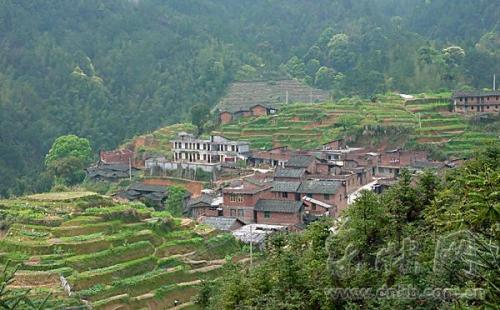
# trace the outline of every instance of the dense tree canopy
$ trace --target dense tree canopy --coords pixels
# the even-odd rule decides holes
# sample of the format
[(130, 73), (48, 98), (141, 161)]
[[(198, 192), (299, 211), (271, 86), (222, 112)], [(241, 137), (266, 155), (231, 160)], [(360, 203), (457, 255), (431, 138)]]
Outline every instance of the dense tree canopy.
[(407, 92), (432, 90), (443, 87), (453, 88), (465, 85), (481, 88), (489, 86), (492, 73), (499, 71), (498, 26), (499, 6), (488, 0), (469, 1), (458, 0), (451, 7), (448, 0), (421, 1), (407, 0), (328, 0), (306, 1), (271, 0), (172, 0), (139, 0), (135, 1), (107, 0), (20, 1), (0, 0), (0, 175), (0, 195), (16, 194), (45, 189), (45, 183), (36, 179), (43, 167), (43, 157), (56, 137), (70, 133), (90, 139), (94, 150), (114, 147), (126, 138), (167, 124), (189, 119), (190, 108), (198, 102), (213, 106), (224, 92), (228, 83), (235, 79), (250, 80), (281, 77), (288, 74), (320, 87), (331, 89), (341, 95), (356, 94), (367, 96), (390, 89)]

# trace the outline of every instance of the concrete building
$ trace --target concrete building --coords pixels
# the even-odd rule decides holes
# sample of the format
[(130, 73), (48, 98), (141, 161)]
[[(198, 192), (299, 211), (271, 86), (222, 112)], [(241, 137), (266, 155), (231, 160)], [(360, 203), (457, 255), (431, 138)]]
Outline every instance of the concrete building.
[(455, 92), (452, 98), (453, 104), (453, 108), (454, 112), (465, 113), (479, 113), (483, 112), (498, 113), (500, 112), (500, 92), (496, 91), (490, 92)]
[(173, 161), (179, 163), (193, 162), (202, 163), (216, 163), (235, 162), (247, 159), (249, 151), (249, 143), (241, 141), (232, 141), (220, 136), (212, 136), (208, 139), (200, 139), (191, 134), (185, 133), (179, 133), (176, 139), (172, 140)]

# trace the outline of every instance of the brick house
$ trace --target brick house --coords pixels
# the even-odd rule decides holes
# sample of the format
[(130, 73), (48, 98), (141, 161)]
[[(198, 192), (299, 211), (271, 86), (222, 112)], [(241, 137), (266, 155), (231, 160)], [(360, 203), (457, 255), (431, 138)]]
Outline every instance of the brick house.
[(228, 217), (236, 217), (248, 222), (255, 222), (254, 208), (261, 197), (263, 195), (273, 187), (269, 184), (256, 184), (243, 180), (242, 184), (234, 184), (230, 187), (223, 189), (223, 216)]
[(269, 114), (270, 113), (270, 109), (260, 104), (258, 104), (251, 107), (250, 106), (250, 111), (252, 116), (264, 116)]
[[(332, 206), (330, 210), (329, 216), (338, 216), (339, 212), (347, 207), (347, 193), (345, 183), (341, 181), (333, 180), (307, 180), (302, 182), (298, 190), (302, 197), (308, 197)], [(314, 213), (315, 209), (314, 203), (305, 208), (305, 212)]]
[(286, 163), (292, 155), (292, 151), (290, 151), (285, 147), (277, 147), (272, 149), (264, 151), (253, 151), (249, 157), (249, 161), (252, 165), (256, 166), (262, 164), (268, 165), (272, 167), (284, 167)]
[(223, 215), (223, 210), (221, 205), (223, 200), (218, 197), (215, 197), (211, 195), (202, 194), (201, 196), (193, 198), (188, 201), (187, 206), (185, 213), (189, 216), (193, 218), (198, 218), (202, 216), (209, 217), (215, 217)]
[(316, 172), (316, 165), (318, 161), (316, 157), (312, 155), (294, 155), (289, 159), (285, 165), (286, 168), (305, 169), (306, 172), (311, 174), (315, 174)]
[(255, 218), (257, 223), (264, 224), (291, 225), (297, 225), (303, 222), (303, 201), (285, 200), (270, 200), (262, 199), (258, 201), (255, 207)]
[(229, 111), (224, 111), (219, 114), (219, 118), (221, 125), (229, 123), (232, 121), (233, 117), (232, 113), (228, 112)]
[(455, 92), (452, 97), (453, 107), (453, 112), (466, 113), (479, 113), (483, 112), (498, 113), (500, 112), (500, 92), (496, 91), (490, 92)]
[(279, 167), (275, 170), (274, 179), (276, 181), (299, 181), (305, 178), (306, 174), (306, 172), (305, 168), (283, 168)]
[(255, 116), (254, 117), (269, 115), (272, 114), (276, 114), (278, 110), (274, 107), (268, 106), (261, 104), (256, 104), (249, 107), (241, 107), (237, 110), (224, 110), (219, 113), (219, 119), (221, 124), (226, 124), (234, 120), (243, 117)]
[(346, 145), (345, 142), (345, 140), (341, 138), (339, 139), (332, 140), (324, 144), (323, 145), (323, 150), (336, 150), (345, 149)]
[(300, 192), (299, 194), (298, 190), (301, 184), (299, 180), (294, 181), (272, 181), (272, 188), (262, 196), (266, 199), (279, 200), (301, 201)]

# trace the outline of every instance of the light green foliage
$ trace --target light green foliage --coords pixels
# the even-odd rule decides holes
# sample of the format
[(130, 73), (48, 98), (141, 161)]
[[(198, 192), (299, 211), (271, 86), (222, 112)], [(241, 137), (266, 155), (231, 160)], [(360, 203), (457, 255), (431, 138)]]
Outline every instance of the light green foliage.
[(74, 135), (67, 135), (59, 137), (55, 140), (51, 148), (46, 156), (45, 163), (48, 171), (56, 180), (56, 182), (68, 185), (74, 185), (82, 181), (85, 176), (85, 172), (83, 170), (90, 162), (92, 158), (92, 150), (89, 141), (84, 138), (80, 138)]
[[(221, 265), (226, 256), (245, 256), (231, 234), (200, 236), (196, 227), (179, 229), (180, 219), (173, 219), (168, 211), (153, 211), (142, 204), (117, 204), (104, 199), (99, 200), (87, 193), (51, 193), (12, 200), (0, 200), (0, 216), (5, 220), (9, 230), (0, 241), (0, 265), (5, 265), (9, 260), (19, 264), (19, 277), (14, 285), (29, 285), (33, 287), (29, 295), (34, 305), (40, 305), (48, 294), (53, 292), (46, 309), (61, 309), (82, 306), (81, 298), (90, 302), (92, 307), (96, 309), (125, 301), (134, 308), (140, 308), (151, 302), (160, 302), (170, 306), (176, 298), (185, 303), (198, 292), (197, 281), (201, 279), (210, 280), (220, 276)], [(10, 295), (7, 290), (0, 295), (0, 303), (14, 296), (23, 296), (24, 291), (16, 287)], [(61, 289), (60, 275), (64, 275), (69, 282), (73, 294), (70, 298)], [(82, 202), (86, 204), (90, 198), (93, 202), (82, 207)], [(24, 303), (19, 309), (29, 309)], [(158, 226), (158, 220), (166, 229)], [(172, 291), (165, 287), (176, 287)], [(176, 253), (183, 256), (173, 257)]]
[(87, 139), (79, 137), (75, 135), (68, 135), (59, 137), (55, 140), (51, 148), (46, 156), (45, 163), (48, 166), (52, 164), (56, 161), (71, 157), (75, 158), (75, 160), (82, 161), (85, 165), (89, 163), (92, 157), (92, 151), (90, 143)]

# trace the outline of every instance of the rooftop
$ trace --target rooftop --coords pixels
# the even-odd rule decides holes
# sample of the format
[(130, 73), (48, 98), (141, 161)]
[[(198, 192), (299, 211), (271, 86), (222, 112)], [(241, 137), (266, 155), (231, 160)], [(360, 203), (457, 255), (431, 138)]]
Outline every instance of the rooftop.
[(217, 229), (219, 230), (226, 231), (230, 231), (234, 224), (238, 222), (240, 222), (243, 226), (245, 223), (240, 220), (236, 218), (230, 217), (202, 217), (200, 220), (201, 223), (212, 226)]
[(481, 97), (496, 96), (500, 96), (500, 91), (481, 91), (463, 92), (459, 91), (453, 93), (453, 98), (466, 97)]
[(275, 172), (275, 177), (278, 178), (301, 178), (305, 173), (305, 169), (303, 168), (284, 168), (278, 167)]
[(299, 212), (302, 206), (302, 201), (279, 200), (259, 200), (255, 207), (255, 211), (267, 212), (290, 213), (295, 213)]
[(299, 155), (295, 156), (292, 156), (288, 162), (286, 163), (286, 167), (299, 168), (306, 168), (314, 161), (314, 157), (309, 155)]
[(274, 192), (297, 192), (297, 191), (301, 184), (299, 181), (294, 181), (290, 182), (286, 181), (275, 181), (271, 184), (273, 185), (272, 190)]
[(335, 194), (338, 190), (338, 188), (342, 185), (342, 181), (330, 180), (306, 180), (308, 181), (303, 181), (301, 185), (299, 190), (301, 193), (320, 194)]

